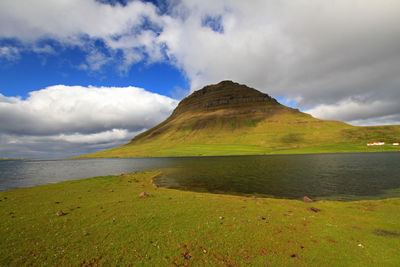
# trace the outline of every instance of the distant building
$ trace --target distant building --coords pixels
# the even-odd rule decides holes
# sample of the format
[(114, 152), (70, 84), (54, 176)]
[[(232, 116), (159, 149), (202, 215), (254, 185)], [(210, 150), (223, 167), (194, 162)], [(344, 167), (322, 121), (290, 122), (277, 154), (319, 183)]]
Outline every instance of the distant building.
[(385, 142), (380, 141), (380, 142), (367, 143), (367, 146), (372, 146), (379, 145), (377, 146), (384, 145), (385, 145)]
[(396, 142), (392, 144), (395, 146), (399, 146), (399, 144), (400, 143)]

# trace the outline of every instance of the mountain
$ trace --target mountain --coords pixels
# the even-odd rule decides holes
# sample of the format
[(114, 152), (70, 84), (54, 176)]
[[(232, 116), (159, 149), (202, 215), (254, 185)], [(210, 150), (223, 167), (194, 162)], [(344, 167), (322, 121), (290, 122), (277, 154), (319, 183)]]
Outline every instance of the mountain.
[[(400, 141), (400, 126), (387, 126), (357, 127), (338, 121), (323, 120), (315, 118), (310, 115), (280, 104), (273, 98), (253, 88), (230, 81), (223, 81), (217, 84), (207, 86), (200, 90), (196, 91), (181, 101), (170, 117), (155, 127), (136, 136), (128, 143), (119, 147), (85, 156), (83, 157), (128, 157), (224, 155), (267, 154), (309, 153), (384, 151), (399, 151), (399, 147), (392, 146), (391, 143)], [(391, 145), (366, 147), (367, 142), (384, 141)]]

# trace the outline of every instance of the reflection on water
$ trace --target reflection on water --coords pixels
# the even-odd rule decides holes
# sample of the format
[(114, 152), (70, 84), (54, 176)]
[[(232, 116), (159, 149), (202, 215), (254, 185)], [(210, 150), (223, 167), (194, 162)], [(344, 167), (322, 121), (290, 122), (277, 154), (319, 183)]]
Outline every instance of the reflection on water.
[(158, 185), (173, 188), (188, 190), (221, 193), (255, 194), (274, 197), (298, 199), (306, 195), (316, 199), (327, 199), (348, 200), (393, 197), (400, 197), (400, 192), (395, 190), (400, 188), (400, 153), (361, 153), (357, 154), (325, 154), (291, 155), (229, 157), (191, 158), (182, 159), (180, 164), (175, 168), (168, 169), (166, 173), (155, 180)]
[(400, 153), (356, 153), (354, 154), (324, 154), (220, 157), (157, 158), (97, 159), (63, 160), (46, 160), (0, 161), (0, 191), (16, 188), (96, 176), (125, 173), (147, 170), (163, 169), (165, 173), (155, 179), (155, 183), (161, 186), (178, 189), (219, 193), (260, 195), (273, 197), (298, 199), (306, 195), (316, 199), (334, 199), (343, 200), (366, 199), (393, 197), (400, 197)]

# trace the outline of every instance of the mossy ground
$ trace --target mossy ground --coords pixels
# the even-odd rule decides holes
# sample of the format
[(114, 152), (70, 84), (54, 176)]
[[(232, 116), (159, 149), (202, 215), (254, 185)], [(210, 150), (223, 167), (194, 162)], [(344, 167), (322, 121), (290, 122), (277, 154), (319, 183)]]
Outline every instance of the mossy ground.
[[(267, 264), (271, 266), (400, 266), (400, 198), (375, 201), (341, 202), (321, 201), (310, 203), (294, 200), (259, 198), (181, 191), (154, 187), (150, 180), (160, 173), (156, 171), (116, 176), (107, 176), (14, 190), (0, 193), (0, 237), (0, 266), (37, 265), (44, 266), (99, 265), (126, 266), (240, 266), (245, 265), (262, 266)], [(143, 190), (150, 195), (145, 198), (137, 197)], [(67, 214), (63, 216), (55, 216), (58, 209)], [(318, 208), (320, 212), (310, 211), (311, 207)]]

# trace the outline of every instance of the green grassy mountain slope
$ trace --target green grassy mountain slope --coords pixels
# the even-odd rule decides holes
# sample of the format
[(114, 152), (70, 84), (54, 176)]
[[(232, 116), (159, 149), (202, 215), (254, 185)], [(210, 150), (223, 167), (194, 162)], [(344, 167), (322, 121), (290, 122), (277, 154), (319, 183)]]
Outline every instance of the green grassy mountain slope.
[[(290, 108), (280, 104), (273, 98), (252, 88), (229, 81), (224, 81), (217, 84), (204, 87), (182, 100), (168, 119), (151, 129), (138, 135), (127, 144), (108, 150), (84, 156), (82, 157), (131, 157), (232, 155), (303, 153), (354, 152), (377, 151), (399, 151), (400, 147), (392, 146), (391, 143), (400, 141), (400, 126), (386, 126), (358, 127), (337, 121), (320, 120), (298, 110)], [(385, 141), (391, 145), (366, 147), (366, 142)]]

